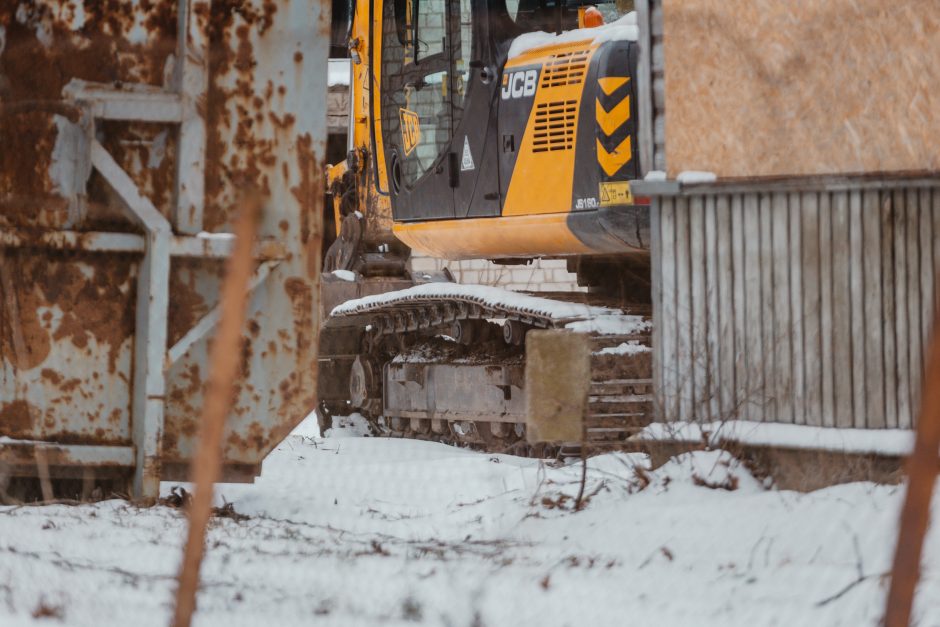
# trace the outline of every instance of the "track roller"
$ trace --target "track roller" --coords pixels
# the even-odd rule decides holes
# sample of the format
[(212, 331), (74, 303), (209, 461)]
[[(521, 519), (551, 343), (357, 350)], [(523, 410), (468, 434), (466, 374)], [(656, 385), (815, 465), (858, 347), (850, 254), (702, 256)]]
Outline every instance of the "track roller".
[(504, 341), (508, 344), (518, 346), (523, 345), (526, 334), (532, 327), (516, 320), (507, 320), (502, 327)]

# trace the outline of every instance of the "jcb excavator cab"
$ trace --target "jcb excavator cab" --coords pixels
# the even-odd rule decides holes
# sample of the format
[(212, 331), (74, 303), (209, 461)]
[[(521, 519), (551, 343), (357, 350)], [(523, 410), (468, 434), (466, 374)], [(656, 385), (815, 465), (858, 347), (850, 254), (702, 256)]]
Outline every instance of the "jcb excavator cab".
[(585, 3), (574, 0), (397, 0), (374, 4), (371, 38), (373, 84), (380, 88), (371, 92), (375, 187), (390, 198), (396, 237), (416, 250), (447, 258), (500, 258), (628, 252), (646, 248), (646, 207), (636, 208), (627, 183), (639, 175), (635, 155), (635, 69), (637, 60), (635, 20), (615, 2), (596, 4), (608, 23), (595, 29), (577, 28)]

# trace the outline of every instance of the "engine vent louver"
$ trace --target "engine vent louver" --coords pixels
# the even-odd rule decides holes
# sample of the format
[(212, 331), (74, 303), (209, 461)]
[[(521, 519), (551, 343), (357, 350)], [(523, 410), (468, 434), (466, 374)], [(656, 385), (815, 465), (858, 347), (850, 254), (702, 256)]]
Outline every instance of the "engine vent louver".
[(576, 85), (582, 83), (587, 70), (590, 51), (575, 51), (555, 54), (549, 62), (545, 64), (541, 78), (541, 87), (546, 88), (570, 85)]
[(536, 107), (533, 140), (533, 152), (543, 152), (563, 150), (572, 150), (574, 146), (577, 106), (577, 100), (567, 100), (538, 104)]

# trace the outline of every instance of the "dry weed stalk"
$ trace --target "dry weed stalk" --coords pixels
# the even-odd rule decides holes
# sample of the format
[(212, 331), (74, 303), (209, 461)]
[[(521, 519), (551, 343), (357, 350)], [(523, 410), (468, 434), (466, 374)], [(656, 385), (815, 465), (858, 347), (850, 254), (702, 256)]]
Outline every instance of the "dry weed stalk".
[(218, 330), (211, 347), (209, 375), (199, 430), (199, 443), (192, 462), (191, 471), (194, 494), (189, 513), (188, 536), (180, 572), (173, 623), (173, 627), (189, 627), (195, 609), (201, 563), (204, 554), (206, 530), (211, 513), (214, 485), (221, 476), (223, 431), (226, 418), (231, 409), (240, 360), (243, 328), (245, 322), (249, 283), (253, 272), (253, 249), (260, 211), (260, 200), (255, 196), (242, 201), (241, 214), (235, 228), (236, 244), (227, 264), (227, 270), (221, 296), (221, 317)]
[(907, 461), (908, 484), (901, 514), (900, 525), (884, 622), (886, 627), (909, 627), (913, 602), (920, 573), (921, 552), (928, 527), (931, 500), (940, 462), (938, 451), (940, 447), (940, 315), (935, 320), (928, 364), (924, 380), (920, 413), (916, 431), (914, 449)]

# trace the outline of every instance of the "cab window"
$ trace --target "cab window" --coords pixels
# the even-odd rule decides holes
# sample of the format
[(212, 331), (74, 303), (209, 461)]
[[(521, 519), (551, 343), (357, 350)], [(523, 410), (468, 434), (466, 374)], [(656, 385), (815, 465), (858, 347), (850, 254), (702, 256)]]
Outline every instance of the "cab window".
[(595, 2), (588, 0), (505, 0), (505, 10), (522, 32), (542, 31), (552, 33), (560, 33), (578, 28), (578, 16), (579, 8), (591, 6), (596, 7), (603, 15), (605, 23), (611, 23), (634, 9), (634, 0), (617, 0), (606, 2)]

